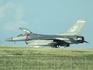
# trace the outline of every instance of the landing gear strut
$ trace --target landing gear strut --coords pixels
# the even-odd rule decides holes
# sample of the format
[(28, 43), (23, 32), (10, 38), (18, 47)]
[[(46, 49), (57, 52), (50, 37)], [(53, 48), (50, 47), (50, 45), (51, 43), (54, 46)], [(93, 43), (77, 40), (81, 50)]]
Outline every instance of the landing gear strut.
[(50, 47), (54, 48), (58, 48), (60, 46), (56, 45), (54, 45)]

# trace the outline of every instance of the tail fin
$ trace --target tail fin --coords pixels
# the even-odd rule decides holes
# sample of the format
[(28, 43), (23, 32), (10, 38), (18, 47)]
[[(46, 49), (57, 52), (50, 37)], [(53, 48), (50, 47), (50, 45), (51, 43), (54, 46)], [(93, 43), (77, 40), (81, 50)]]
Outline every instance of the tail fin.
[(81, 34), (81, 31), (86, 21), (84, 20), (78, 20), (74, 26), (70, 28), (67, 32), (68, 33), (79, 35)]

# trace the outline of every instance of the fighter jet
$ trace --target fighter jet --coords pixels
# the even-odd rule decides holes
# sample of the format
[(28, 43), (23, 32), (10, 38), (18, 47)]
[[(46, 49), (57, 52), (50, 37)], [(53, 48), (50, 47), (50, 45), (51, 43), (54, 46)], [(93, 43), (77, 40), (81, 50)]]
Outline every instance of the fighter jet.
[(81, 31), (86, 21), (87, 20), (78, 20), (75, 24), (75, 25), (70, 28), (66, 33), (54, 35), (49, 35), (39, 34), (33, 33), (29, 30), (25, 28), (18, 28), (24, 32), (24, 34), (21, 34), (15, 37), (12, 37), (5, 40), (8, 41), (12, 42), (15, 41), (13, 42), (18, 41), (25, 41), (25, 43), (31, 46), (49, 46), (53, 48), (59, 48), (59, 46), (63, 47), (62, 46), (68, 47), (72, 44), (87, 43), (89, 42), (85, 41), (84, 36), (81, 36)]

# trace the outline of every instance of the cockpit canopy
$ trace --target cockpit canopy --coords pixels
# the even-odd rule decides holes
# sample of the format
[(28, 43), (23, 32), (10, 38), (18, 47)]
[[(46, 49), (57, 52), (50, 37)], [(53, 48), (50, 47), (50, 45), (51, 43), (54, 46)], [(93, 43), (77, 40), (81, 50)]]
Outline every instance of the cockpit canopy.
[(25, 32), (25, 34), (33, 33), (31, 31), (25, 28), (18, 28), (21, 30), (24, 32)]
[(24, 32), (24, 34), (21, 34), (16, 37), (24, 36), (28, 36), (31, 32), (32, 33), (31, 31), (25, 28), (18, 28)]

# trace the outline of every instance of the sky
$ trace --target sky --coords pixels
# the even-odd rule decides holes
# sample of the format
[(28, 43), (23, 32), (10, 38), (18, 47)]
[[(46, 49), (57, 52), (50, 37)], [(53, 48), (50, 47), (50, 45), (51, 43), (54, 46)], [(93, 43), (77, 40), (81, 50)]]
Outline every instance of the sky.
[(20, 46), (19, 45), (25, 46), (27, 45), (23, 42), (18, 42), (15, 44), (11, 42), (6, 42), (5, 39), (11, 37), (16, 36), (24, 32), (19, 30), (19, 27), (23, 27), (27, 28), (33, 32), (36, 33), (42, 34), (46, 34), (51, 35), (58, 34), (66, 32), (69, 28), (75, 24), (77, 20), (84, 19), (88, 20), (87, 21), (85, 24), (81, 35), (83, 35), (85, 38), (89, 43), (90, 44), (83, 43), (85, 44), (71, 45), (70, 48), (93, 48), (93, 30), (93, 0), (0, 0), (0, 45)]

